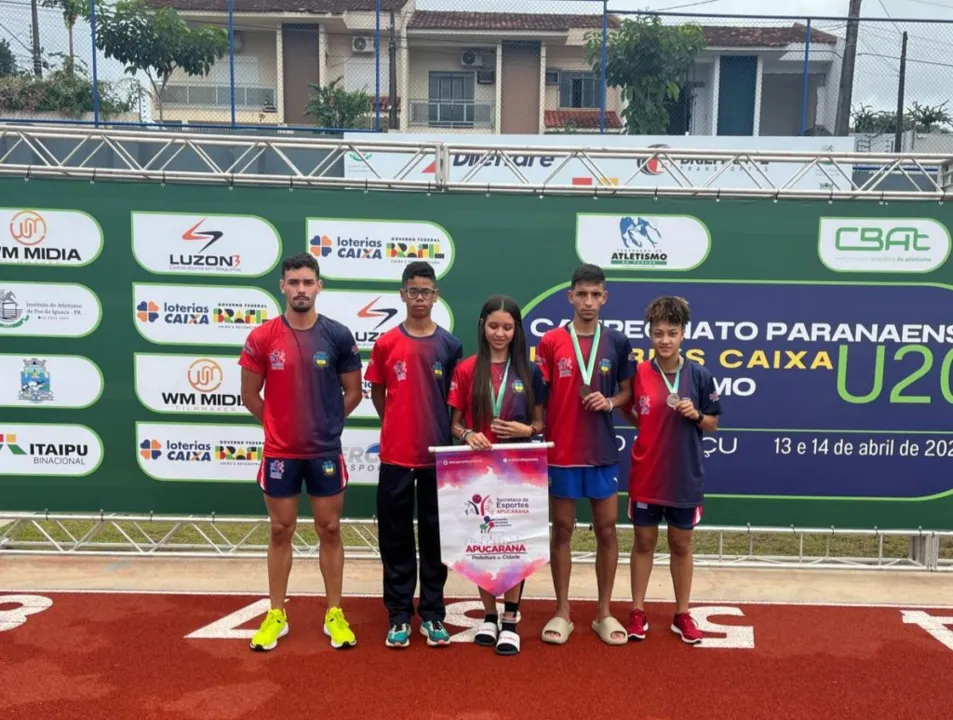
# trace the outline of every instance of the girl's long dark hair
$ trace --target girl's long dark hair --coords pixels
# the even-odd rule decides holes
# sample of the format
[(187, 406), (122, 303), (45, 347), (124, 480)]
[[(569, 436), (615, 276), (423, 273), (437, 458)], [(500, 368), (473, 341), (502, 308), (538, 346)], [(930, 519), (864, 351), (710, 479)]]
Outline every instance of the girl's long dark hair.
[(535, 405), (530, 367), (528, 357), (520, 307), (512, 298), (502, 295), (494, 295), (487, 300), (481, 310), (478, 322), (478, 349), (473, 378), (471, 404), (474, 428), (481, 428), (493, 420), (491, 386), (491, 349), (485, 333), (486, 321), (489, 315), (500, 310), (511, 315), (515, 326), (513, 338), (509, 346), (510, 368), (510, 378), (517, 377), (521, 380), (528, 402), (528, 407), (532, 409)]

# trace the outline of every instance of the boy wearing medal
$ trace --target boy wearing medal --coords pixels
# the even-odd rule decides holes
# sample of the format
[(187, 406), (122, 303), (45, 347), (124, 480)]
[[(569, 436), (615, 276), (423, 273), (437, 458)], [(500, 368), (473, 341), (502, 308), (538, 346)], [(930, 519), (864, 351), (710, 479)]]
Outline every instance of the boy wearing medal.
[(660, 521), (666, 519), (671, 556), (670, 567), (676, 600), (676, 612), (670, 629), (688, 643), (693, 645), (703, 639), (688, 610), (693, 572), (692, 531), (701, 519), (703, 496), (703, 432), (716, 432), (721, 408), (712, 373), (705, 367), (682, 356), (679, 351), (690, 316), (689, 304), (677, 297), (659, 297), (645, 310), (655, 358), (639, 365), (633, 383), (632, 397), (622, 410), (639, 430), (632, 448), (629, 484), (629, 517), (635, 527), (635, 539), (631, 559), (632, 604), (627, 631), (629, 639), (644, 640), (649, 626), (644, 609), (645, 596), (652, 568)]
[(628, 642), (625, 628), (610, 614), (610, 601), (618, 560), (617, 536), (618, 451), (611, 411), (630, 402), (635, 359), (629, 340), (622, 334), (599, 323), (599, 312), (608, 299), (603, 271), (597, 265), (585, 264), (575, 270), (567, 297), (575, 312), (569, 325), (548, 331), (541, 339), (534, 358), (547, 386), (545, 439), (555, 444), (549, 451), (550, 506), (553, 528), (551, 543), (551, 565), (557, 602), (556, 613), (543, 629), (542, 641), (563, 645), (575, 628), (570, 620), (569, 587), (571, 572), (570, 543), (576, 519), (576, 500), (589, 498), (597, 544), (596, 570), (598, 587), (598, 615), (591, 628), (609, 645), (623, 645)]

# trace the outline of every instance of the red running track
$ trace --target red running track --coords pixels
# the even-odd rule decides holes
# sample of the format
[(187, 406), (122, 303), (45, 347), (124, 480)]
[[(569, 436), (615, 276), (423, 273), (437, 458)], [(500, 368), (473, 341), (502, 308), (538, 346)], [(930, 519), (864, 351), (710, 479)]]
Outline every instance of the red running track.
[[(474, 624), (478, 602), (450, 601), (448, 622), (458, 641), (448, 648), (431, 649), (416, 630), (409, 650), (385, 649), (386, 620), (380, 599), (348, 598), (344, 607), (359, 639), (356, 649), (334, 652), (321, 632), (324, 602), (316, 597), (293, 597), (288, 603), (290, 633), (272, 653), (252, 653), (246, 643), (268, 603), (254, 596), (222, 595), (14, 593), (0, 591), (0, 719), (89, 720), (96, 718), (143, 720), (341, 719), (506, 720), (622, 718), (636, 720), (793, 718), (950, 720), (953, 716), (953, 609), (884, 608), (738, 604), (699, 605), (694, 612), (710, 632), (701, 646), (686, 646), (669, 629), (673, 607), (659, 603), (648, 607), (651, 630), (646, 640), (623, 647), (606, 647), (589, 628), (595, 606), (582, 602), (574, 603), (575, 632), (566, 646), (546, 646), (538, 636), (554, 605), (549, 601), (525, 601), (522, 621), (523, 653), (508, 659), (467, 641), (466, 625)], [(624, 621), (626, 606), (616, 605), (617, 617)]]

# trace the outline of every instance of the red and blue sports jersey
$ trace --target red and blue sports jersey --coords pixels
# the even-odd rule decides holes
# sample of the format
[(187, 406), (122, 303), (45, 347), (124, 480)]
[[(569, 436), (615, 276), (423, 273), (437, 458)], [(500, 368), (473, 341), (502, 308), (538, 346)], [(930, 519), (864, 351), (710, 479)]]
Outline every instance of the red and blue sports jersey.
[(373, 347), (365, 378), (368, 382), (386, 387), (385, 411), (382, 425), (380, 458), (382, 463), (411, 468), (435, 466), (435, 460), (427, 448), (451, 444), (450, 417), (446, 401), (453, 374), (462, 357), (462, 343), (452, 334), (440, 327), (429, 337), (416, 337), (409, 334), (401, 324), (383, 334)]
[(263, 422), (265, 437), (264, 453), (266, 457), (288, 459), (336, 458), (342, 453), (341, 436), (345, 422), (343, 396), (339, 374), (361, 370), (362, 361), (351, 331), (341, 323), (321, 315), (309, 330), (296, 330), (290, 327), (283, 315), (263, 324), (249, 334), (238, 361), (240, 366), (264, 377), (264, 413)]
[[(483, 433), (491, 443), (504, 442), (496, 438), (490, 429), (490, 422), (485, 422), (483, 428), (473, 428), (472, 400), (473, 378), (477, 356), (473, 355), (462, 361), (457, 367), (452, 380), (447, 404), (463, 413), (465, 426), (477, 432)], [(511, 364), (507, 378), (507, 385), (503, 395), (500, 419), (529, 425), (533, 422), (534, 407), (530, 406), (524, 385)], [(546, 390), (540, 370), (531, 363), (530, 370), (534, 405), (544, 405)], [(494, 395), (499, 392), (506, 367), (505, 363), (491, 363), (491, 384)]]
[[(697, 425), (666, 404), (670, 392), (655, 361), (647, 361), (639, 364), (633, 384), (633, 400), (623, 411), (635, 416), (638, 432), (632, 448), (629, 487), (630, 501), (677, 507), (697, 507), (703, 503), (703, 433)], [(677, 390), (680, 397), (691, 399), (694, 406), (706, 415), (720, 415), (722, 411), (712, 374), (706, 367), (684, 358)], [(670, 383), (675, 383), (675, 374), (670, 372), (667, 376)]]
[[(555, 444), (549, 451), (549, 464), (556, 467), (587, 467), (612, 465), (618, 463), (618, 449), (611, 413), (587, 411), (583, 406), (580, 388), (583, 382), (568, 325), (547, 332), (541, 339), (536, 351), (535, 360), (548, 387), (547, 395), (545, 439)], [(627, 336), (603, 325), (590, 387), (608, 398), (617, 394), (620, 382), (632, 377), (635, 370), (635, 356)], [(584, 361), (589, 361), (593, 338), (582, 336), (578, 338)]]

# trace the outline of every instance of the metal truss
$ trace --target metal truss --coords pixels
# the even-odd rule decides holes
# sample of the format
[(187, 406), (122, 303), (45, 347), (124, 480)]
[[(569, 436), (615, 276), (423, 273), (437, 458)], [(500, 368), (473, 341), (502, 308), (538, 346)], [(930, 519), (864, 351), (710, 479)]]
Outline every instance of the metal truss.
[[(840, 152), (806, 152), (599, 147), (476, 145), (461, 143), (400, 142), (399, 135), (374, 135), (372, 140), (353, 140), (208, 133), (185, 130), (178, 132), (0, 124), (0, 176), (128, 180), (168, 183), (198, 183), (235, 186), (330, 187), (428, 192), (492, 192), (609, 197), (613, 196), (742, 197), (891, 200), (944, 200), (953, 183), (953, 157), (947, 155)], [(613, 177), (613, 184), (566, 185), (564, 170), (583, 168), (596, 179), (618, 175), (604, 171), (606, 161), (626, 161), (624, 177)], [(551, 157), (551, 173), (540, 181), (531, 181), (520, 167), (527, 158)], [(702, 182), (683, 170), (683, 164), (702, 162), (720, 167)], [(471, 156), (470, 170), (458, 178), (451, 178), (451, 157), (463, 154)], [(399, 170), (383, 172), (374, 163), (383, 153), (405, 159)], [(830, 189), (797, 188), (798, 183), (811, 174), (823, 174)], [(770, 178), (762, 167), (765, 162), (787, 167), (791, 172), (783, 182)], [(348, 156), (366, 177), (342, 178), (341, 164)], [(668, 185), (653, 185), (647, 168), (663, 169)], [(508, 181), (488, 180), (484, 167), (506, 170)], [(859, 183), (851, 169), (859, 165), (869, 170), (869, 177)], [(909, 181), (909, 190), (893, 189), (898, 177)], [(433, 164), (433, 173), (421, 180), (421, 169)], [(583, 141), (599, 142), (593, 135)]]
[[(0, 514), (0, 555), (153, 556), (187, 558), (265, 558), (270, 524), (267, 517), (173, 516), (100, 513), (96, 514), (8, 512)], [(953, 561), (939, 559), (941, 539), (953, 540), (953, 533), (918, 530), (861, 530), (857, 529), (699, 526), (696, 531), (702, 537), (717, 537), (717, 552), (695, 554), (696, 566), (751, 568), (794, 568), (914, 571), (953, 571)], [(343, 520), (346, 531), (345, 552), (350, 559), (380, 559), (375, 520)], [(876, 542), (877, 552), (867, 557), (838, 556), (833, 547), (838, 539), (864, 537)], [(316, 542), (303, 536), (299, 528), (311, 528), (311, 517), (301, 517), (293, 542), (293, 555), (300, 557), (317, 557), (320, 552)], [(798, 550), (789, 554), (772, 554), (765, 546), (784, 537), (795, 540)], [(906, 552), (901, 556), (884, 548), (889, 538), (904, 538)], [(574, 562), (595, 564), (595, 552), (573, 552)], [(619, 525), (620, 534), (633, 532), (631, 526)], [(824, 552), (817, 552), (818, 538), (824, 537)], [(620, 554), (620, 564), (629, 564), (628, 553)], [(591, 526), (579, 523), (578, 530), (592, 530)], [(662, 552), (656, 556), (663, 561), (669, 556)], [(813, 552), (807, 548), (808, 543), (815, 547)]]

